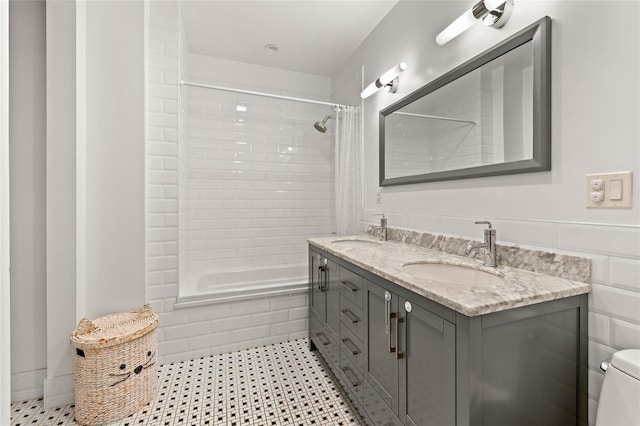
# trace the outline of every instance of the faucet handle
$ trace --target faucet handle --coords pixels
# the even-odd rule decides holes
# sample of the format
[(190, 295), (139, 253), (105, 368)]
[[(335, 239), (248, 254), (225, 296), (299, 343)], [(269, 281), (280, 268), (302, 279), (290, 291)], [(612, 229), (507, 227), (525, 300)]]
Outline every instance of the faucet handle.
[(488, 229), (492, 229), (492, 225), (491, 222), (487, 221), (476, 221), (473, 223), (478, 224), (484, 224), (488, 225)]

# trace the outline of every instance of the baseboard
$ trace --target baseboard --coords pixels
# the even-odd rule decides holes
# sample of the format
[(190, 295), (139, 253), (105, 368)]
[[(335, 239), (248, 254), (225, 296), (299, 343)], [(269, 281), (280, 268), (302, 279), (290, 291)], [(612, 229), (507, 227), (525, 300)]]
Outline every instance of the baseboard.
[(74, 403), (74, 385), (73, 374), (68, 374), (68, 375), (46, 378), (44, 382), (44, 407), (47, 409)]
[(44, 394), (44, 381), (46, 377), (47, 369), (38, 369), (30, 371), (17, 373), (13, 373), (11, 376), (11, 401), (16, 402), (25, 401), (38, 398), (42, 398)]

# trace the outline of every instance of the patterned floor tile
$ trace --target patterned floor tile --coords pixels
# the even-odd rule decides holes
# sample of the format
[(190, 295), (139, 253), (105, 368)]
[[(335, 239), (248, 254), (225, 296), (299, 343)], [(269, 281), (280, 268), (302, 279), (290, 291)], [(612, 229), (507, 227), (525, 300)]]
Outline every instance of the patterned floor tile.
[[(336, 384), (317, 355), (309, 350), (309, 339), (297, 340), (161, 366), (159, 370), (160, 386), (155, 401), (137, 413), (111, 425), (118, 426), (144, 425), (148, 426), (199, 425), (224, 426), (302, 426), (318, 425), (365, 426), (364, 422)], [(73, 404), (46, 410), (42, 399), (11, 403), (11, 426), (44, 425), (68, 426), (75, 425)]]

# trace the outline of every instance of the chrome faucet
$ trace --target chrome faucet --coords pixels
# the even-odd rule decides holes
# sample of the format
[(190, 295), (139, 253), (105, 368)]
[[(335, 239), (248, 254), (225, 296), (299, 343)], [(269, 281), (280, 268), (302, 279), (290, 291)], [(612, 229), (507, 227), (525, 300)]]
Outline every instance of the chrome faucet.
[(497, 266), (496, 243), (496, 230), (492, 228), (491, 222), (486, 221), (476, 221), (475, 224), (484, 224), (488, 225), (488, 228), (484, 230), (484, 242), (480, 244), (469, 244), (466, 249), (467, 256), (472, 250), (480, 248), (484, 248), (484, 266), (495, 267)]
[(388, 237), (387, 236), (387, 219), (383, 213), (378, 213), (380, 214), (372, 214), (375, 216), (381, 216), (380, 223), (381, 230), (382, 232), (380, 238), (381, 241), (387, 241)]

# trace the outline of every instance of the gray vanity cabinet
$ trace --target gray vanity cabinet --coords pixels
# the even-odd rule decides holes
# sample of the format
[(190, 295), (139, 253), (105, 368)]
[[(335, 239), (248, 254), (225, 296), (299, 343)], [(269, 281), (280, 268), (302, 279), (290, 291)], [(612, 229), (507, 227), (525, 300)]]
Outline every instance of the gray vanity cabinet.
[(587, 295), (583, 294), (470, 317), (435, 302), (314, 246), (310, 251), (310, 330), (311, 350), (316, 348), (370, 426), (539, 426), (587, 425), (587, 332)]
[(366, 292), (366, 308), (368, 324), (365, 366), (365, 409), (375, 425), (404, 424), (408, 426), (421, 425), (455, 425), (455, 380), (456, 376), (455, 325), (434, 313), (419, 301), (420, 297), (404, 298), (387, 288), (369, 281)]

